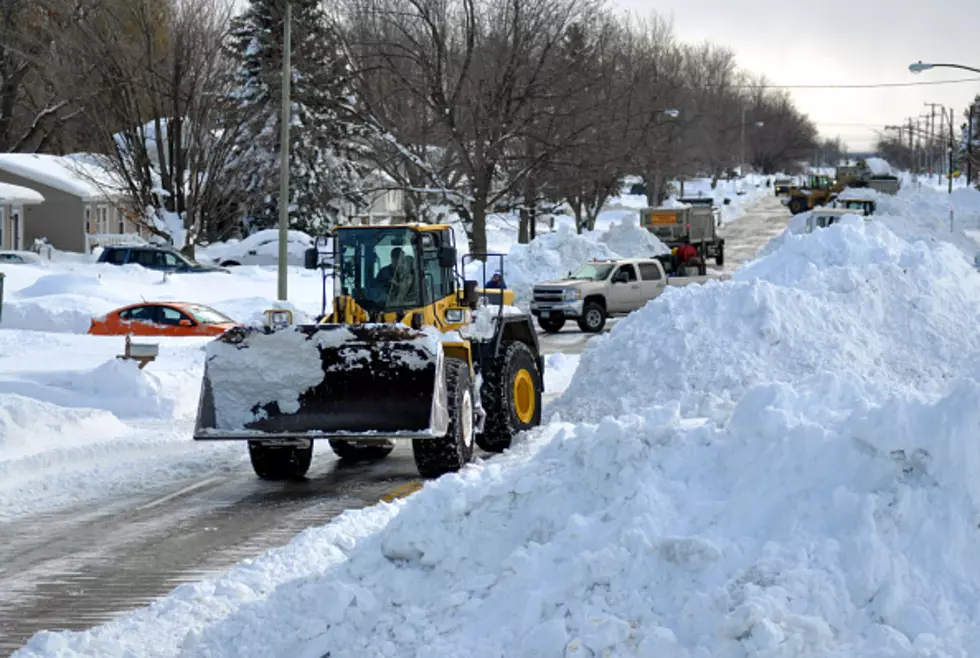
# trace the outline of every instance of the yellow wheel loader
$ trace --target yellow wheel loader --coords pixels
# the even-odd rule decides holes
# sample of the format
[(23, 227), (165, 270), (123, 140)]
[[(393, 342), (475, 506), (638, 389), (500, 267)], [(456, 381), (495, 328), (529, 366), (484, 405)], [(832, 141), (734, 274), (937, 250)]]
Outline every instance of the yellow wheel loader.
[[(473, 457), (475, 444), (490, 452), (504, 451), (517, 433), (540, 425), (544, 362), (530, 316), (513, 306), (513, 290), (482, 290), (478, 282), (461, 278), (469, 255), (459, 267), (453, 233), (448, 225), (340, 226), (332, 232), (332, 253), (325, 259), (316, 245), (306, 253), (306, 268), (322, 270), (323, 304), (320, 320), (313, 324), (269, 324), (235, 328), (208, 344), (194, 440), (246, 440), (254, 470), (260, 478), (274, 480), (302, 478), (310, 466), (314, 439), (326, 439), (340, 459), (367, 460), (387, 457), (397, 441), (411, 441), (416, 465), (423, 478), (460, 470)], [(484, 254), (483, 274), (487, 259), (497, 257), (503, 270), (503, 255)], [(333, 282), (332, 304), (328, 310), (327, 282)]]

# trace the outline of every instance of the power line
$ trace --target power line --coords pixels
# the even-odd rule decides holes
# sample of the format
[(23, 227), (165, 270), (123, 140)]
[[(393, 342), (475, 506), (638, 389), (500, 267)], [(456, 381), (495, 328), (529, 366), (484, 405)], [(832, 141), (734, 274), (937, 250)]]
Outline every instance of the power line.
[(872, 89), (881, 88), (926, 86), (950, 84), (957, 84), (971, 82), (980, 82), (980, 77), (938, 81), (928, 81), (901, 83), (853, 84), (817, 85), (792, 85), (758, 84), (732, 85), (733, 88), (744, 89)]

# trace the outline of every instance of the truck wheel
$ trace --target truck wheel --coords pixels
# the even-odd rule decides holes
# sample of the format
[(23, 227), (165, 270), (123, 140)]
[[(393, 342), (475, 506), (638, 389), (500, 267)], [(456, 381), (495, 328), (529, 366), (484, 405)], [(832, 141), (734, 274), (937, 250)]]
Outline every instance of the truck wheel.
[(605, 324), (606, 318), (606, 313), (603, 307), (599, 304), (595, 302), (586, 302), (583, 309), (583, 316), (577, 321), (581, 331), (589, 333), (597, 333), (601, 332)]
[(715, 260), (716, 266), (721, 267), (724, 265), (724, 245), (719, 245), (717, 249)]
[(562, 329), (566, 321), (564, 317), (559, 318), (538, 318), (539, 325), (545, 332), (552, 333), (557, 333)]
[(249, 455), (254, 471), (259, 478), (272, 481), (302, 479), (308, 471), (312, 460), (313, 444), (312, 439), (307, 447), (270, 445), (255, 441), (248, 441)]
[(357, 461), (375, 460), (385, 458), (392, 452), (394, 445), (361, 445), (355, 442), (331, 439), (329, 443), (334, 453), (342, 460)]
[(462, 360), (447, 358), (445, 364), (445, 373), (448, 402), (449, 425), (445, 437), (430, 439), (417, 439), (412, 442), (414, 459), (419, 473), (426, 478), (436, 478), (446, 473), (458, 471), (472, 459), (475, 441), (474, 418), (474, 410), (471, 379), (468, 364)]
[(799, 214), (807, 210), (806, 202), (802, 199), (798, 198), (793, 198), (789, 204), (789, 208), (792, 214)]
[(501, 452), (510, 447), (513, 437), (520, 432), (541, 425), (541, 376), (534, 355), (526, 344), (510, 340), (503, 344), (498, 355), (484, 374), (484, 380), (481, 390), (481, 400), (486, 413), (483, 433), (476, 437), (477, 444), (486, 452)]

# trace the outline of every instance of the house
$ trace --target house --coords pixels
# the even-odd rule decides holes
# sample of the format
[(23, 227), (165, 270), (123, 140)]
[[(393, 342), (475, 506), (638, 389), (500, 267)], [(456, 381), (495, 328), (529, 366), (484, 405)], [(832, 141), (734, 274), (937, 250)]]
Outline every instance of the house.
[(398, 183), (390, 176), (380, 170), (373, 170), (362, 179), (362, 188), (364, 192), (364, 203), (356, 207), (348, 203), (342, 203), (341, 215), (347, 222), (365, 225), (388, 223), (396, 223), (405, 221), (404, 194), (402, 190), (398, 188)]
[(20, 223), (23, 227), (22, 244), (30, 246), (37, 239), (45, 238), (54, 248), (64, 251), (90, 253), (94, 247), (127, 242), (144, 242), (147, 234), (144, 228), (133, 220), (137, 217), (127, 196), (106, 169), (96, 164), (93, 157), (80, 154), (65, 156), (19, 153), (0, 153), (0, 183), (27, 188), (40, 194), (42, 201), (24, 206)]
[(36, 191), (25, 187), (4, 183), (0, 183), (0, 250), (24, 250), (24, 227), (25, 207), (33, 206), (44, 202), (44, 197)]

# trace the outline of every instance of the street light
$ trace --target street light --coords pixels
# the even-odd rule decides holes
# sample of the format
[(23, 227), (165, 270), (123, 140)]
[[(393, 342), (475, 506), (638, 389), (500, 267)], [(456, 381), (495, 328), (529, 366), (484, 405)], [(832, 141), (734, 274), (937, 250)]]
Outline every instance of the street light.
[(280, 142), (280, 178), (278, 252), (278, 300), (287, 301), (288, 225), (289, 213), (289, 139), (291, 80), (291, 0), (285, 2), (285, 11), (283, 31), (282, 78)]
[(976, 73), (980, 73), (980, 69), (957, 64), (939, 63), (925, 63), (921, 61), (909, 65), (910, 72), (917, 74), (930, 69), (938, 67), (942, 67), (962, 69)]

